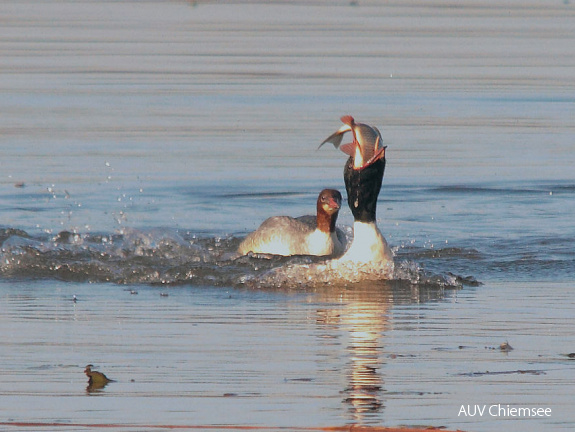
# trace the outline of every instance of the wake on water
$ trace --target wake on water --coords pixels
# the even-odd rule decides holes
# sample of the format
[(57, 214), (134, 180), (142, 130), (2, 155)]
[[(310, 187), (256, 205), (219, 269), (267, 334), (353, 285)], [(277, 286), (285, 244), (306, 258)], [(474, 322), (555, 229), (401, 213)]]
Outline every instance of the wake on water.
[(466, 284), (477, 284), (473, 278), (464, 278), (450, 273), (440, 274), (430, 274), (409, 258), (378, 266), (334, 265), (335, 261), (319, 257), (300, 256), (290, 257), (268, 256), (238, 256), (235, 251), (242, 238), (233, 236), (223, 237), (198, 237), (191, 233), (168, 229), (154, 229), (144, 230), (125, 228), (113, 234), (76, 233), (64, 231), (54, 235), (32, 235), (19, 229), (5, 228), (0, 230), (0, 274), (5, 278), (34, 279), (50, 279), (79, 282), (107, 282), (119, 284), (181, 285), (243, 287), (264, 289), (285, 287), (304, 290), (313, 287), (383, 281), (393, 281), (442, 289), (447, 288), (457, 289)]

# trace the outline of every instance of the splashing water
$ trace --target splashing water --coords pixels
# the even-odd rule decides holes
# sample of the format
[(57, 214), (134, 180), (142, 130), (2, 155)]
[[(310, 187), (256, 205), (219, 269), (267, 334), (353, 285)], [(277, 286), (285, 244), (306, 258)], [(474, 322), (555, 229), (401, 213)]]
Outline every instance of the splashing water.
[(142, 230), (125, 228), (113, 234), (82, 234), (64, 231), (54, 236), (33, 236), (21, 230), (9, 229), (1, 230), (0, 272), (3, 277), (30, 279), (53, 279), (81, 282), (109, 282), (119, 284), (183, 284), (216, 286), (279, 287), (305, 288), (322, 285), (338, 285), (381, 280), (401, 280), (413, 284), (429, 284), (441, 287), (460, 287), (463, 279), (453, 275), (429, 275), (414, 261), (402, 260), (395, 263), (359, 265), (315, 257), (300, 256), (290, 257), (249, 255), (239, 257), (235, 251), (241, 239), (233, 236), (199, 238), (191, 233), (168, 229), (156, 229)]

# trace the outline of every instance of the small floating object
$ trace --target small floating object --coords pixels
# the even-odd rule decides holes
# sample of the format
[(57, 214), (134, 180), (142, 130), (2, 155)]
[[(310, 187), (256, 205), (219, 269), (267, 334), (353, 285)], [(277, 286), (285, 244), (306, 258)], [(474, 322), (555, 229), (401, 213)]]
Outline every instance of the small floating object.
[(303, 377), (301, 378), (284, 378), (284, 382), (311, 382), (315, 380), (312, 378)]
[(127, 288), (123, 290), (126, 292), (128, 292), (133, 295), (137, 295), (138, 293), (138, 291), (134, 289)]
[(168, 297), (169, 295), (169, 294), (165, 292), (161, 292), (160, 295), (162, 297)]
[(88, 364), (85, 368), (84, 373), (89, 377), (88, 384), (88, 390), (101, 389), (105, 387), (109, 382), (115, 382), (114, 380), (110, 379), (104, 374), (98, 371), (93, 371), (92, 368), (95, 367), (91, 364)]
[(485, 349), (494, 350), (499, 350), (503, 352), (508, 352), (513, 350), (514, 348), (507, 342), (503, 342), (505, 343), (500, 344), (499, 347), (493, 347), (495, 346), (490, 347), (486, 346)]

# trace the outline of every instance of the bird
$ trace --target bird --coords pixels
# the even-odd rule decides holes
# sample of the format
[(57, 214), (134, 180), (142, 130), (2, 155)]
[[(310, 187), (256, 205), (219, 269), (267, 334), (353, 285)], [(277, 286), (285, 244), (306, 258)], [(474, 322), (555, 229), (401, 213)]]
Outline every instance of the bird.
[(100, 372), (91, 370), (94, 366), (92, 364), (88, 364), (85, 368), (84, 372), (89, 379), (88, 382), (88, 387), (92, 389), (96, 389), (105, 387), (109, 382), (114, 382), (114, 380), (110, 379), (104, 374)]
[[(352, 116), (346, 115), (341, 118), (344, 126), (324, 140), (320, 146), (327, 142), (333, 143), (336, 148), (339, 146), (349, 157), (344, 166), (344, 180), (346, 188), (348, 205), (354, 218), (352, 243), (345, 253), (337, 261), (345, 263), (350, 262), (358, 264), (373, 263), (387, 263), (393, 267), (393, 254), (386, 241), (377, 226), (376, 219), (377, 200), (381, 187), (386, 163), (385, 154), (386, 146), (382, 145), (381, 134), (377, 128), (361, 123), (356, 123)], [(344, 133), (352, 130), (354, 138), (352, 142), (340, 147), (341, 141)]]
[(257, 230), (249, 234), (241, 243), (238, 248), (238, 254), (245, 255), (250, 252), (260, 254), (268, 254), (285, 256), (300, 255), (331, 256), (341, 255), (344, 251), (345, 235), (342, 231), (336, 228), (336, 223), (342, 200), (342, 196), (340, 192), (334, 189), (323, 189), (318, 196), (316, 207), (317, 211), (316, 216), (303, 216), (296, 218), (288, 216), (276, 216), (266, 219)]
[[(355, 122), (355, 119), (350, 115), (344, 115), (340, 120), (345, 124), (327, 138), (319, 145), (318, 149), (328, 142), (332, 143), (336, 147), (353, 158), (354, 168), (359, 169), (365, 168), (379, 160), (384, 159), (386, 146), (383, 146), (381, 134), (379, 130), (375, 127), (362, 123)], [(345, 133), (351, 131), (353, 135), (353, 142), (341, 145), (342, 140)]]
[(351, 125), (361, 125), (354, 135), (354, 141), (343, 148), (349, 156), (344, 166), (344, 180), (346, 188), (348, 205), (354, 217), (353, 228), (353, 236), (347, 243), (351, 243), (342, 255), (330, 257), (322, 261), (304, 264), (296, 263), (274, 268), (266, 272), (254, 282), (259, 286), (293, 284), (297, 282), (307, 283), (332, 284), (340, 281), (355, 283), (370, 280), (390, 279), (394, 277), (394, 267), (393, 254), (386, 241), (377, 226), (376, 219), (377, 201), (381, 187), (386, 164), (385, 151), (379, 131), (374, 127), (355, 122), (351, 116), (343, 116), (344, 126), (325, 140), (320, 146), (327, 142), (331, 142), (338, 148), (345, 132), (353, 130)]

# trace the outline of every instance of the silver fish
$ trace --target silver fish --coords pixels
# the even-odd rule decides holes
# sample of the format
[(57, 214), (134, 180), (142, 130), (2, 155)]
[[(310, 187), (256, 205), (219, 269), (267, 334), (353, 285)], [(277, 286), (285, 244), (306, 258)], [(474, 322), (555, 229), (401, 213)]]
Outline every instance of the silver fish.
[[(377, 128), (361, 123), (357, 123), (352, 116), (347, 115), (340, 118), (344, 125), (334, 133), (324, 140), (318, 148), (329, 142), (350, 156), (354, 158), (354, 169), (362, 169), (370, 165), (376, 161), (385, 157), (385, 152), (386, 146), (383, 146), (381, 134)], [(341, 145), (344, 133), (352, 131), (353, 137), (353, 142)]]

